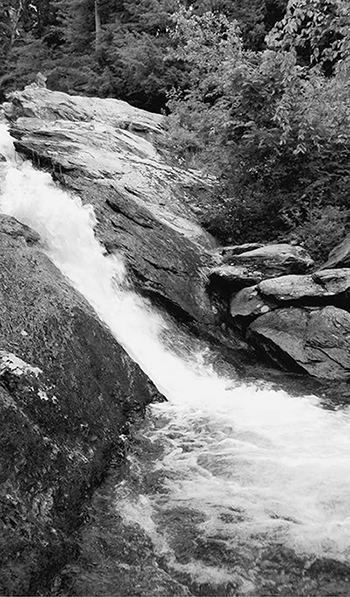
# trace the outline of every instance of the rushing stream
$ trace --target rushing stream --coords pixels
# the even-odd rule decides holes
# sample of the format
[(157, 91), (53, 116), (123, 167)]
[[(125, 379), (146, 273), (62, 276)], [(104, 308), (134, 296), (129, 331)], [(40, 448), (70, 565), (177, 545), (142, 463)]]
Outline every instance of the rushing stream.
[[(213, 586), (231, 582), (238, 594), (255, 595), (259, 570), (254, 568), (257, 561), (261, 561), (267, 548), (281, 547), (310, 562), (318, 558), (348, 562), (350, 554), (350, 415), (347, 409), (335, 411), (321, 409), (316, 397), (294, 397), (265, 385), (246, 385), (232, 378), (219, 376), (208, 363), (206, 347), (195, 353), (189, 337), (187, 346), (178, 347), (176, 334), (148, 304), (134, 293), (128, 283), (122, 257), (108, 256), (93, 235), (95, 221), (93, 210), (57, 187), (48, 174), (34, 170), (28, 162), (17, 161), (6, 128), (0, 125), (0, 152), (9, 160), (3, 167), (0, 209), (36, 230), (41, 237), (44, 250), (77, 290), (82, 293), (118, 340), (167, 398), (168, 402), (152, 406), (150, 417), (142, 432), (148, 441), (163, 448), (150, 464), (140, 463), (131, 455), (131, 465), (163, 480), (156, 490), (133, 492), (125, 482), (116, 488), (115, 499), (118, 508), (125, 520), (139, 523), (153, 541), (156, 552), (167, 557), (168, 568), (179, 574)], [(198, 544), (207, 539), (206, 558), (198, 552)], [(208, 546), (211, 540), (218, 557), (208, 558)], [(195, 541), (197, 553), (190, 554)], [(176, 512), (180, 518), (176, 528)]]

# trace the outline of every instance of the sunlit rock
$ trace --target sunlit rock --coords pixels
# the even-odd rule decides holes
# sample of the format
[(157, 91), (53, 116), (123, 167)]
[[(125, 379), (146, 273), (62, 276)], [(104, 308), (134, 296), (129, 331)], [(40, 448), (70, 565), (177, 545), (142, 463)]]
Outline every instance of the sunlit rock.
[(344, 268), (340, 269), (334, 269), (322, 270), (309, 275), (292, 275), (269, 279), (263, 281), (258, 285), (258, 289), (261, 294), (281, 302), (290, 301), (301, 301), (305, 299), (315, 299), (327, 297), (334, 297), (348, 292), (350, 288), (350, 268)]
[(264, 277), (272, 277), (287, 274), (300, 273), (304, 273), (312, 267), (313, 261), (305, 249), (297, 246), (285, 244), (271, 244), (237, 254), (228, 251), (223, 257), (224, 262), (230, 265), (255, 267), (260, 270)]
[(114, 127), (143, 133), (161, 133), (163, 117), (141, 109), (135, 108), (126, 102), (110, 98), (105, 99), (82, 96), (73, 96), (57, 91), (51, 91), (35, 85), (30, 85), (23, 91), (16, 91), (10, 94), (10, 101), (3, 105), (6, 117), (15, 119), (19, 116), (32, 117), (51, 121), (60, 119), (74, 121), (86, 122), (93, 121), (107, 123)]

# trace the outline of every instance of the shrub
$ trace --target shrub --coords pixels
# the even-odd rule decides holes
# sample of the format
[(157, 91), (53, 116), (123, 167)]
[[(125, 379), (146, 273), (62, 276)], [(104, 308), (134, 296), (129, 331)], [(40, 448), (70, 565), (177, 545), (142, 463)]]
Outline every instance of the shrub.
[[(201, 17), (182, 10), (177, 17), (176, 37), (178, 58), (188, 63), (191, 74), (188, 90), (173, 95), (170, 99), (170, 129), (176, 146), (182, 158), (218, 176), (220, 183), (220, 193), (214, 191), (210, 202), (203, 205), (202, 222), (224, 242), (237, 242), (255, 240), (270, 240), (295, 236), (308, 243), (315, 257), (322, 258), (327, 250), (327, 241), (322, 239), (321, 227), (333, 244), (345, 230), (349, 207), (348, 191), (350, 179), (350, 105), (349, 58), (343, 42), (341, 59), (337, 52), (337, 63), (333, 77), (326, 76), (321, 67), (301, 66), (295, 48), (278, 47), (260, 52), (247, 51), (243, 48), (236, 25), (223, 17), (219, 21), (210, 13)], [(313, 228), (316, 241), (312, 244), (306, 237)]]

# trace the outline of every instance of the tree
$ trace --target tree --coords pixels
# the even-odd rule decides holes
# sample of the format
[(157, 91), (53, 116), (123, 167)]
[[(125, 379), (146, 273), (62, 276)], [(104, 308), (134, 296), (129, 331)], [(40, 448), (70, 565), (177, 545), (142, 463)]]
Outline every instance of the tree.
[(52, 0), (3, 0), (0, 10), (1, 23), (0, 30), (0, 55), (2, 59), (0, 65), (0, 97), (4, 100), (5, 92), (19, 86), (32, 82), (38, 70), (43, 70), (43, 66), (49, 60), (51, 49), (57, 42), (53, 29), (53, 25), (55, 21), (55, 13)]
[[(180, 91), (170, 99), (171, 130), (181, 156), (212, 171), (218, 178), (220, 186), (203, 211), (203, 222), (224, 242), (239, 242), (249, 240), (271, 240), (280, 236), (304, 240), (305, 225), (316, 233), (321, 242), (315, 257), (322, 257), (333, 233), (333, 239), (346, 224), (350, 207), (347, 188), (350, 182), (350, 81), (344, 75), (345, 66), (349, 64), (345, 41), (342, 41), (342, 53), (332, 76), (326, 76), (321, 70), (310, 65), (301, 65), (295, 47), (277, 47), (260, 52), (253, 52), (245, 49), (233, 24), (216, 18), (211, 12), (200, 17), (183, 10), (178, 16), (176, 56), (188, 65), (190, 71), (189, 88), (184, 92)], [(326, 213), (333, 223), (324, 235), (319, 232), (322, 213)]]
[(343, 40), (349, 37), (350, 17), (350, 2), (346, 0), (289, 0), (284, 18), (273, 28), (268, 37), (268, 46), (284, 50), (295, 49), (301, 64), (312, 66), (320, 64), (327, 76), (332, 75), (335, 64), (343, 57)]
[(19, 33), (19, 25), (24, 9), (23, 0), (6, 0), (2, 3), (1, 10), (1, 42), (3, 54), (6, 56), (11, 53), (16, 37)]
[(95, 18), (95, 49), (96, 53), (98, 53), (100, 48), (101, 42), (101, 34), (102, 30), (101, 23), (100, 4), (99, 0), (95, 0), (94, 2)]

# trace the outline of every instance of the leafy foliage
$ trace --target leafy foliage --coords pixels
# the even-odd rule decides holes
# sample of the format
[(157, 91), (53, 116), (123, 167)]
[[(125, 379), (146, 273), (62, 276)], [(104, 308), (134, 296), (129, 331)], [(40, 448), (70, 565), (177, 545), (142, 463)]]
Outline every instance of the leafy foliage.
[(320, 64), (327, 75), (332, 74), (335, 64), (344, 57), (344, 42), (349, 35), (350, 17), (350, 2), (346, 0), (291, 0), (288, 4), (285, 16), (272, 30), (267, 38), (270, 46), (286, 50), (295, 49), (301, 62), (309, 65)]
[[(244, 48), (236, 25), (223, 17), (218, 21), (212, 12), (199, 17), (190, 12), (181, 11), (177, 17), (176, 35), (179, 45), (176, 55), (190, 67), (190, 87), (170, 99), (172, 134), (177, 140), (181, 156), (192, 164), (209, 166), (221, 181), (220, 191), (203, 210), (203, 222), (224, 242), (294, 238), (309, 246), (316, 258), (323, 257), (327, 245), (337, 239), (339, 230), (345, 231), (349, 211), (348, 187), (350, 180), (350, 119), (348, 61), (344, 34), (336, 48), (336, 63), (333, 76), (329, 76), (319, 66), (301, 65), (296, 45), (276, 47), (275, 41), (265, 52), (253, 52)], [(327, 229), (327, 238), (317, 231), (319, 246), (305, 238), (306, 230), (318, 230)], [(291, 0), (288, 10), (297, 5), (297, 0)], [(304, 8), (305, 0), (300, 0), (300, 7)], [(294, 24), (287, 35), (292, 35)], [(289, 29), (288, 21), (282, 27)]]
[(264, 45), (264, 35), (283, 14), (287, 0), (192, 0), (2, 0), (0, 7), (0, 93), (3, 99), (7, 91), (33, 81), (38, 70), (47, 75), (47, 83), (50, 88), (93, 95), (119, 97), (137, 105), (158, 111), (166, 107), (166, 95), (174, 87), (183, 89), (187, 84), (186, 79), (188, 72), (183, 62), (167, 59), (168, 49), (173, 46), (171, 31), (173, 25), (171, 16), (183, 6), (193, 5), (193, 10), (199, 15), (211, 8), (218, 15), (223, 14), (230, 20), (238, 19), (242, 30), (245, 45), (258, 49)]

